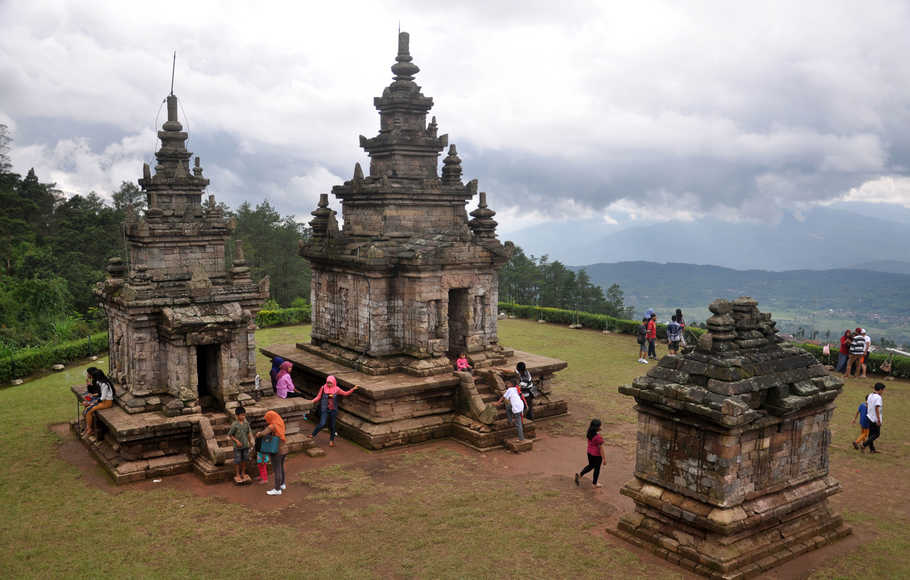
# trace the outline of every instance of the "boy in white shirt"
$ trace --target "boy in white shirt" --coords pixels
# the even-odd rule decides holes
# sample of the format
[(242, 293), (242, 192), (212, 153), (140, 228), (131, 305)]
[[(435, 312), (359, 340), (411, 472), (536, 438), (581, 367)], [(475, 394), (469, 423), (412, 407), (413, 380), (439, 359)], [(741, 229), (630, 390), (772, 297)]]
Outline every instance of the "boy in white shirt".
[(501, 398), (493, 404), (498, 406), (507, 403), (505, 407), (509, 421), (516, 425), (519, 441), (524, 439), (522, 420), (522, 415), (524, 408), (524, 402), (518, 389), (515, 384), (510, 384)]
[(870, 453), (879, 453), (875, 450), (874, 441), (880, 436), (880, 432), (882, 421), (882, 396), (885, 389), (885, 385), (879, 382), (874, 385), (874, 391), (867, 396), (866, 404), (867, 406), (867, 414), (870, 424), (870, 428), (869, 435), (863, 444), (862, 451), (864, 452), (866, 447), (870, 448)]

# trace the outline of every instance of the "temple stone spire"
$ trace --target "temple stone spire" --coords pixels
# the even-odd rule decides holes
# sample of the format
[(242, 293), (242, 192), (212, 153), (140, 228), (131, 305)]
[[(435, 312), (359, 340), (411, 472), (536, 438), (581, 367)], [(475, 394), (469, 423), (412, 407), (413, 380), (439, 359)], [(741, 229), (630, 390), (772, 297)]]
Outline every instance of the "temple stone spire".
[(390, 68), (394, 74), (392, 83), (384, 89), (382, 96), (374, 99), (374, 105), (380, 113), (380, 135), (370, 139), (360, 135), (360, 144), (371, 157), (370, 176), (379, 178), (436, 179), (438, 154), (447, 146), (448, 135), (437, 136), (437, 126), (434, 119), (428, 126), (427, 114), (433, 105), (433, 99), (422, 94), (421, 89), (414, 81), (414, 76), (419, 70), (409, 52), (409, 34), (401, 31), (395, 65)]
[(167, 119), (157, 133), (162, 145), (155, 154), (157, 162), (152, 175), (150, 168), (143, 167), (143, 176), (138, 183), (147, 193), (150, 218), (172, 215), (201, 215), (202, 196), (209, 180), (204, 177), (197, 156), (194, 167), (190, 167), (191, 152), (186, 149), (187, 134), (178, 119), (178, 98), (171, 94), (166, 97), (167, 107)]

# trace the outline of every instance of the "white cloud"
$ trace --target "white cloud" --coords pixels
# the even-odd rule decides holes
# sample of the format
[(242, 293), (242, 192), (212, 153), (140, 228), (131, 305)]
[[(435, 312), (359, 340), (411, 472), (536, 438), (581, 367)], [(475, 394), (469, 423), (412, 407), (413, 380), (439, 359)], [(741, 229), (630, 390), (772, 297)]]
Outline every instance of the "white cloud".
[(870, 6), (818, 1), (781, 4), (526, 2), (519, 11), (506, 3), (470, 2), (443, 5), (421, 2), (291, 3), (258, 7), (245, 2), (71, 3), (57, 2), (0, 4), (0, 78), (0, 118), (12, 126), (43, 124), (45, 136), (56, 119), (72, 121), (81, 127), (106, 126), (137, 139), (114, 137), (117, 146), (90, 140), (89, 130), (16, 143), (15, 165), (35, 164), (40, 177), (74, 191), (105, 191), (137, 176), (153, 145), (154, 116), (170, 82), (171, 49), (177, 50), (176, 89), (191, 136), (226, 136), (238, 146), (231, 154), (274, 158), (271, 175), (259, 175), (255, 166), (199, 151), (215, 192), (232, 200), (268, 195), (282, 211), (302, 215), (340, 179), (335, 174), (366, 158), (357, 145), (357, 134), (374, 135), (379, 123), (371, 102), (390, 81), (398, 19), (412, 34), (411, 48), (425, 94), (434, 97), (440, 128), (461, 150), (466, 175), (479, 177), (505, 232), (541, 220), (602, 215), (607, 223), (643, 219), (695, 219), (706, 214), (725, 219), (774, 219), (782, 211), (847, 196), (884, 199), (881, 187), (862, 184), (907, 171), (896, 165), (910, 150), (910, 34), (910, 6), (900, 2), (878, 2)]
[(840, 201), (881, 203), (901, 205), (910, 209), (910, 177), (896, 176), (885, 176), (863, 183), (860, 187), (852, 188)]

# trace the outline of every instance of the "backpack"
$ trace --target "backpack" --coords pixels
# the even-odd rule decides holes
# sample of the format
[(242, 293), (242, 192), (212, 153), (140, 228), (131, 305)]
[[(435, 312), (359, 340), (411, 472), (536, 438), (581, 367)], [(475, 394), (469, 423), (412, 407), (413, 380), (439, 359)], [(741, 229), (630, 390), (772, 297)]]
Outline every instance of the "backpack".
[(645, 324), (641, 324), (638, 330), (637, 338), (637, 342), (641, 345), (645, 343), (646, 339), (647, 332), (647, 328)]

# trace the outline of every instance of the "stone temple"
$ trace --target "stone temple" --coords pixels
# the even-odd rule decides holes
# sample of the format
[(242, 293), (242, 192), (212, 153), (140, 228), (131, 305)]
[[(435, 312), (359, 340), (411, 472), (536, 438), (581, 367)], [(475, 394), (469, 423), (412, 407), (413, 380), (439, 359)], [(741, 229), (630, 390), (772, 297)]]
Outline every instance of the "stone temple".
[[(368, 175), (356, 163), (352, 179), (331, 189), (342, 205), (342, 228), (324, 193), (313, 213), (311, 238), (301, 245), (300, 253), (312, 263), (312, 325), (311, 343), (272, 346), (263, 351), (295, 362), (294, 383), (313, 394), (331, 373), (347, 388), (357, 383), (362, 388), (341, 402), (339, 432), (371, 449), (451, 436), (481, 449), (500, 444), (515, 432), (489, 404), (504, 388), (498, 369), (513, 369), (517, 361), (524, 361), (545, 393), (535, 401), (535, 418), (566, 413), (566, 403), (550, 396), (548, 384), (553, 373), (565, 367), (566, 362), (511, 350), (499, 345), (497, 333), (498, 270), (511, 256), (512, 244), (502, 244), (496, 237), (496, 223), (484, 192), (478, 193), (477, 180), (463, 183), (461, 161), (447, 135), (439, 135), (435, 117), (426, 122), (434, 99), (423, 95), (414, 79), (419, 70), (409, 52), (409, 35), (401, 32), (392, 83), (373, 101), (381, 119), (378, 136), (359, 139), (370, 160)], [(474, 375), (453, 373), (453, 361), (459, 352), (466, 352), (476, 368)], [(440, 177), (437, 170), (439, 155), (449, 146)], [(478, 207), (468, 216), (465, 205), (478, 196)], [(533, 423), (529, 421), (525, 431), (533, 435)]]
[(230, 472), (231, 447), (226, 437), (232, 410), (243, 403), (253, 424), (263, 423), (262, 416), (270, 407), (279, 411), (288, 423), (292, 449), (313, 445), (299, 433), (304, 411), (310, 404), (299, 399), (288, 401), (270, 397), (271, 390), (255, 391), (255, 316), (269, 293), (268, 278), (254, 283), (244, 262), (242, 246), (237, 243), (231, 268), (227, 267), (226, 254), (233, 226), (210, 195), (206, 203), (201, 202), (207, 184), (198, 157), (190, 168), (191, 153), (186, 149), (187, 134), (179, 122), (177, 96), (167, 96), (167, 120), (158, 134), (161, 143), (154, 174), (146, 163), (139, 184), (147, 195), (148, 208), (144, 216), (129, 215), (122, 227), (127, 249), (128, 265), (117, 257), (108, 262), (109, 277), (95, 290), (109, 321), (110, 376), (115, 386), (115, 406), (98, 412), (99, 438), (87, 443), (118, 483), (194, 469), (208, 479), (220, 479)]
[(829, 475), (830, 419), (843, 384), (803, 349), (779, 345), (770, 314), (759, 312), (756, 301), (744, 297), (731, 302), (719, 299), (710, 305), (709, 332), (702, 336), (693, 352), (663, 357), (657, 366), (619, 391), (635, 398), (638, 421), (635, 478), (621, 490), (635, 501), (635, 513), (623, 516), (614, 533), (667, 559), (713, 578), (746, 578), (755, 576), (782, 562), (851, 533), (840, 517), (831, 512), (826, 498), (840, 490), (840, 484)]

